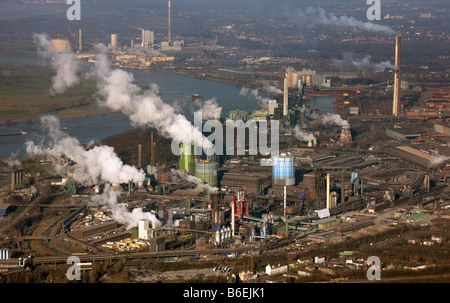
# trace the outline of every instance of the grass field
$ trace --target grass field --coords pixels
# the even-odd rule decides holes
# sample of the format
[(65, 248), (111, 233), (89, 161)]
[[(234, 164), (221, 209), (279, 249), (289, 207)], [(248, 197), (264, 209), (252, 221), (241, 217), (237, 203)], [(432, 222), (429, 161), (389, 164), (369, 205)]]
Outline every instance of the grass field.
[(32, 67), (2, 66), (2, 71), (0, 74), (0, 121), (25, 120), (33, 120), (38, 119), (40, 115), (47, 113), (52, 113), (62, 119), (110, 113), (112, 112), (108, 110), (98, 110), (96, 105), (94, 96), (95, 88), (94, 83), (85, 81), (69, 89), (65, 93), (55, 96), (51, 96), (50, 92), (52, 72), (41, 67)]

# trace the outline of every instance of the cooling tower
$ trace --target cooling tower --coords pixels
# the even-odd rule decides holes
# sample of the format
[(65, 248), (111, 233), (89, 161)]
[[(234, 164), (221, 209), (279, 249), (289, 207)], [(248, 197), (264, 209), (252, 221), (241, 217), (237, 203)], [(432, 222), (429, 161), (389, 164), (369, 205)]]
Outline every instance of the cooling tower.
[(51, 49), (49, 50), (52, 52), (73, 52), (73, 50), (70, 44), (69, 40), (65, 39), (51, 39), (52, 45)]
[(352, 142), (352, 136), (350, 130), (350, 126), (348, 125), (344, 125), (343, 127), (342, 125), (342, 130), (340, 136), (340, 141), (343, 142)]

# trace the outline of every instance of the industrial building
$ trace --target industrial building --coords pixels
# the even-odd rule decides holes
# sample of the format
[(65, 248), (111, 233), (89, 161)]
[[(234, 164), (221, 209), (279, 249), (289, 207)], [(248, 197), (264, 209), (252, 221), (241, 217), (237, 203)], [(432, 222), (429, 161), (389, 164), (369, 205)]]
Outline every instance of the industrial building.
[(0, 203), (0, 218), (5, 216), (10, 213), (11, 209), (12, 209), (11, 204), (5, 203)]

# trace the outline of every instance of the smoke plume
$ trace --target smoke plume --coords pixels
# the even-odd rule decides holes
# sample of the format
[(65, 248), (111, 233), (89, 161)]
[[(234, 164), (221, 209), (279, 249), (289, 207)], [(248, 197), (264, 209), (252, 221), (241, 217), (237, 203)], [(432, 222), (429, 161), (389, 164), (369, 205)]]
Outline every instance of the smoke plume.
[(240, 95), (245, 96), (250, 96), (256, 99), (261, 106), (267, 104), (270, 99), (269, 98), (265, 98), (261, 96), (258, 89), (249, 89), (245, 87), (242, 87), (239, 93)]
[(357, 20), (353, 17), (349, 17), (344, 15), (339, 17), (336, 16), (332, 13), (328, 13), (323, 9), (319, 7), (308, 7), (305, 9), (298, 9), (294, 12), (296, 18), (307, 24), (321, 24), (340, 27), (348, 27), (361, 30), (372, 32), (384, 33), (389, 34), (395, 34), (394, 30), (388, 26), (375, 24), (371, 22), (364, 22)]
[(202, 119), (206, 120), (213, 119), (220, 119), (222, 111), (222, 109), (217, 102), (215, 97), (212, 97), (214, 98), (204, 101), (204, 102), (197, 100), (193, 103), (196, 105), (198, 111), (202, 113)]
[(429, 162), (430, 167), (435, 167), (439, 166), (443, 163), (449, 160), (450, 158), (449, 156), (442, 155), (436, 154), (438, 155), (433, 156)]
[(344, 52), (343, 55), (343, 60), (338, 60), (334, 58), (331, 62), (332, 65), (337, 66), (342, 71), (345, 67), (352, 66), (360, 70), (369, 70), (374, 73), (381, 72), (388, 70), (395, 70), (398, 68), (389, 61), (375, 62), (372, 61), (372, 55), (367, 55), (361, 59), (355, 59), (352, 52)]
[(315, 136), (311, 133), (310, 133), (303, 131), (299, 125), (296, 125), (294, 129), (293, 130), (294, 135), (298, 140), (303, 141), (309, 142), (310, 141), (317, 142), (317, 140)]
[(113, 190), (109, 184), (106, 184), (102, 194), (92, 196), (90, 203), (89, 201), (90, 206), (104, 206), (110, 209), (112, 214), (111, 217), (116, 221), (127, 226), (125, 227), (128, 229), (138, 226), (139, 220), (146, 219), (153, 223), (157, 226), (162, 226), (161, 222), (152, 214), (148, 212), (144, 212), (141, 208), (135, 208), (130, 212), (125, 205), (118, 203), (117, 196), (118, 198), (119, 193)]
[(204, 190), (208, 192), (215, 192), (219, 189), (218, 188), (210, 186), (202, 180), (194, 176), (190, 175), (183, 171), (172, 169), (171, 170), (172, 174), (173, 174), (175, 179), (179, 179), (196, 184)]
[(52, 51), (54, 48), (52, 43), (46, 34), (38, 34), (36, 33), (32, 35), (34, 43), (37, 44), (37, 51), (40, 56), (48, 60), (51, 60), (51, 66), (56, 72), (52, 79), (52, 86), (50, 90), (51, 95), (59, 94), (64, 92), (68, 88), (79, 83), (79, 78), (78, 74), (80, 70), (80, 65), (73, 53)]
[(76, 138), (70, 136), (61, 130), (59, 119), (53, 116), (45, 116), (40, 119), (43, 128), (49, 136), (45, 138), (38, 144), (29, 140), (26, 143), (26, 150), (28, 155), (33, 156), (40, 155), (49, 156), (59, 160), (67, 159), (74, 163), (62, 163), (55, 166), (56, 171), (63, 176), (72, 178), (79, 183), (83, 185), (96, 185), (104, 183), (125, 183), (131, 181), (145, 181), (145, 175), (143, 171), (123, 163), (115, 153), (113, 148), (108, 146), (96, 146), (88, 150), (84, 148)]
[[(182, 142), (185, 143), (193, 143), (204, 148), (213, 148), (212, 143), (196, 128), (192, 124), (185, 116), (176, 112), (174, 107), (168, 104), (164, 103), (159, 94), (159, 90), (158, 86), (154, 84), (148, 89), (141, 89), (134, 81), (133, 74), (120, 69), (112, 69), (106, 55), (107, 47), (100, 43), (96, 48), (98, 52), (96, 61), (91, 70), (85, 75), (87, 78), (95, 81), (97, 86), (98, 102), (100, 106), (106, 107), (114, 111), (122, 112), (129, 117), (133, 126), (148, 126), (156, 129), (162, 136), (173, 139), (179, 136), (185, 138), (193, 138), (193, 142)], [(78, 82), (79, 78), (76, 72), (72, 72), (69, 77), (63, 77), (65, 71), (71, 70), (77, 72), (79, 64), (74, 58), (73, 53), (71, 56), (59, 56), (59, 65), (51, 64), (57, 73), (53, 82), (53, 86), (56, 92), (60, 92)], [(51, 44), (46, 35), (35, 34), (35, 41), (38, 45), (38, 52), (45, 55), (49, 52)], [(64, 81), (62, 86), (58, 80), (62, 79), (65, 80), (70, 79), (74, 81)]]
[(334, 124), (340, 126), (349, 125), (348, 121), (344, 120), (340, 115), (336, 114), (330, 113), (323, 115), (318, 115), (315, 113), (314, 113), (310, 115), (312, 118), (320, 123), (325, 124)]

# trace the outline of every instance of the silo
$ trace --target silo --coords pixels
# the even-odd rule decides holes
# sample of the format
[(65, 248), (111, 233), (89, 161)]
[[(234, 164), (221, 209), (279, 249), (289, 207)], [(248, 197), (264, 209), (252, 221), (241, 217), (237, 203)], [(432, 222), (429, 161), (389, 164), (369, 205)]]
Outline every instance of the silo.
[(206, 160), (202, 160), (202, 161), (195, 163), (195, 176), (203, 181), (213, 187), (217, 187), (218, 185), (218, 163), (216, 162)]
[(295, 160), (293, 156), (289, 153), (282, 153), (278, 156), (275, 156), (272, 158), (273, 162), (273, 177), (272, 175), (274, 185), (287, 185), (287, 186), (295, 184)]
[(180, 170), (184, 170), (189, 173), (195, 173), (195, 155), (194, 151), (195, 149), (195, 145), (191, 144), (181, 144), (180, 147), (180, 151), (179, 168)]
[(117, 48), (118, 43), (117, 34), (111, 34), (111, 47), (113, 48)]
[(306, 75), (306, 86), (310, 87), (311, 85), (312, 87), (312, 75)]

